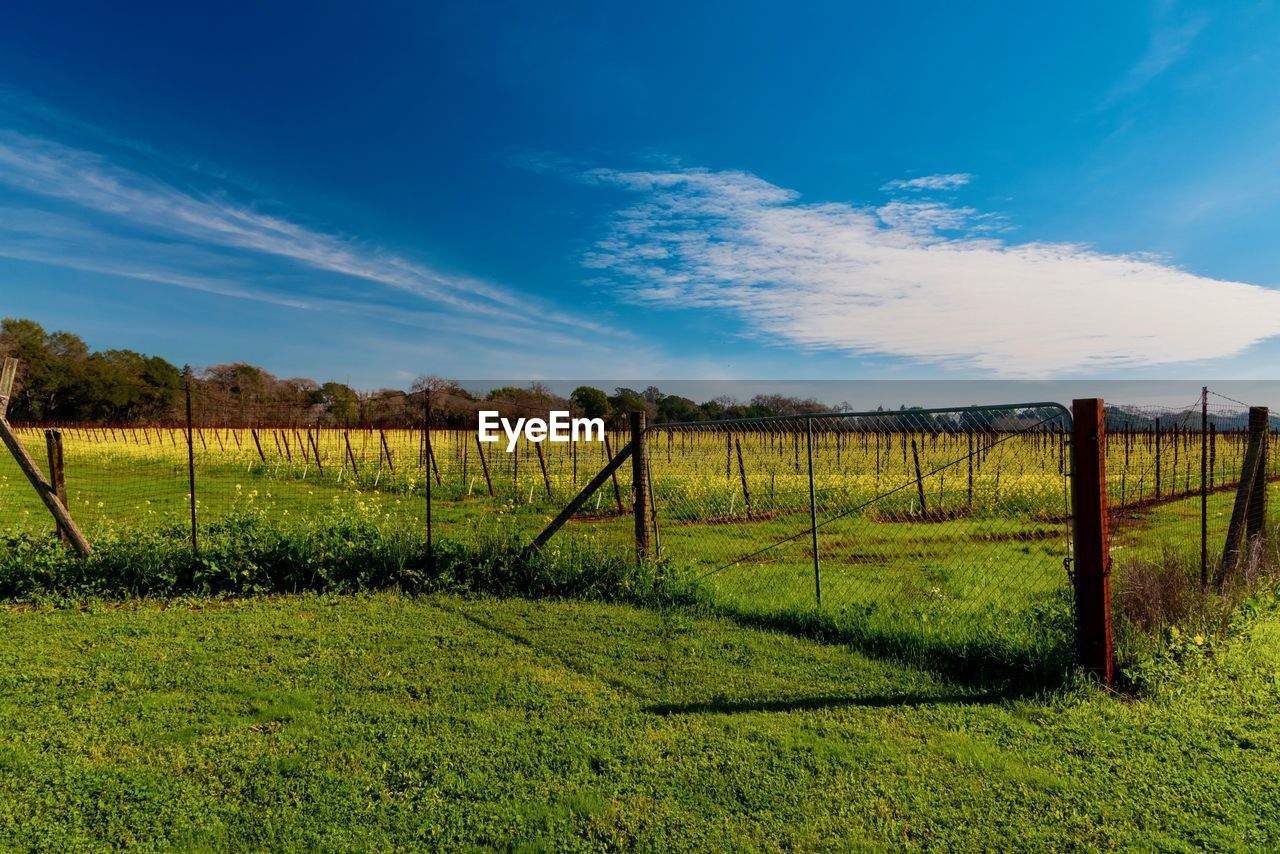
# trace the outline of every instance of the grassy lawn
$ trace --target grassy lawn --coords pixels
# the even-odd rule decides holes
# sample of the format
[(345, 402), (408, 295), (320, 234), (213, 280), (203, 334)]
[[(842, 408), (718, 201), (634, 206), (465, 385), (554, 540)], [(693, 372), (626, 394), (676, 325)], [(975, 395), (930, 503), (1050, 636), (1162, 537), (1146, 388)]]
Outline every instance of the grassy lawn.
[(113, 845), (304, 848), (435, 847), (864, 848), (1273, 848), (1280, 843), (1280, 666), (1280, 616), (1272, 614), (1161, 700), (1129, 700), (1086, 689), (1044, 697), (1019, 697), (836, 646), (754, 629), (726, 619), (595, 604), (419, 598), (383, 594), (51, 609), (10, 607), (0, 613), (0, 838), (4, 847), (72, 848)]

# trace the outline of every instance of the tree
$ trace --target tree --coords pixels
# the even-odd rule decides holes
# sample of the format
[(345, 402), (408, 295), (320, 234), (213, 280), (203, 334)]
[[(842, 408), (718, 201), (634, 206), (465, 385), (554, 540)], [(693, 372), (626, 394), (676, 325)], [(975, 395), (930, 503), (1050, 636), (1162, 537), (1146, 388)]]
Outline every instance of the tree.
[(621, 423), (628, 412), (641, 411), (646, 413), (646, 418), (650, 421), (655, 420), (658, 407), (645, 398), (643, 394), (632, 389), (622, 387), (618, 387), (609, 399), (615, 421)]
[(83, 357), (87, 350), (79, 339), (67, 333), (48, 334), (40, 324), (27, 319), (5, 318), (0, 324), (4, 353), (21, 361), (21, 369), (11, 397), (9, 415), (15, 420), (52, 420), (68, 414), (62, 410), (76, 397), (83, 380), (83, 366), (73, 363), (77, 356)]
[(693, 400), (676, 395), (665, 395), (658, 404), (659, 414), (662, 419), (667, 422), (684, 422), (701, 420), (704, 414)]
[(210, 366), (201, 372), (200, 380), (203, 385), (222, 394), (236, 398), (243, 402), (263, 403), (272, 401), (279, 388), (279, 382), (273, 375), (259, 367), (242, 362)]
[(718, 420), (744, 417), (745, 409), (739, 401), (732, 397), (722, 395), (705, 402), (700, 407), (707, 419)]
[(456, 380), (451, 379), (432, 374), (418, 376), (411, 385), (411, 392), (416, 393), (428, 391), (434, 393), (438, 392), (471, 399), (472, 395), (464, 390)]
[(355, 391), (345, 384), (330, 381), (321, 385), (319, 391), (320, 402), (324, 407), (326, 413), (335, 423), (348, 424), (357, 419), (359, 412), (359, 400)]
[(611, 411), (610, 401), (606, 393), (600, 389), (588, 386), (579, 386), (571, 392), (569, 399), (572, 404), (588, 418), (609, 418)]

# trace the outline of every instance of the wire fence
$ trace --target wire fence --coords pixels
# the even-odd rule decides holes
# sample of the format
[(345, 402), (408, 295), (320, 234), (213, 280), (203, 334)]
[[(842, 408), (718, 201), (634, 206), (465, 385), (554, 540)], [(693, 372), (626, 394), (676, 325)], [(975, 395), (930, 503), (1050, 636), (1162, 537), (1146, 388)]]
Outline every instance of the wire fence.
[[(1119, 568), (1137, 563), (1175, 563), (1195, 568), (1202, 580), (1212, 579), (1218, 572), (1249, 442), (1248, 406), (1207, 391), (1202, 399), (1186, 406), (1108, 406), (1107, 488), (1110, 510), (1112, 552)], [(1273, 452), (1264, 459), (1263, 477), (1272, 496), (1280, 489), (1280, 461)], [(1267, 502), (1270, 530), (1280, 524), (1276, 500)], [(1273, 438), (1280, 429), (1280, 419), (1272, 418), (1268, 429)]]
[(855, 615), (865, 623), (930, 624), (943, 631), (1023, 621), (1040, 607), (1065, 604), (1069, 590), (1070, 522), (1068, 411), (1054, 403), (1002, 407), (839, 414), (656, 426), (646, 433), (651, 474), (653, 539), (658, 555), (688, 569), (722, 604), (749, 613), (772, 613), (819, 609), (831, 615)]
[[(630, 438), (626, 432), (611, 427), (587, 442), (534, 442), (520, 435), (509, 448), (505, 434), (496, 442), (482, 442), (476, 429), (438, 428), (425, 391), (408, 396), (418, 421), (413, 426), (345, 425), (301, 416), (296, 406), (249, 402), (197, 386), (190, 389), (190, 412), (183, 406), (170, 423), (126, 425), (15, 425), (16, 436), (43, 465), (46, 433), (56, 429), (61, 439), (67, 508), (90, 540), (163, 527), (189, 526), (194, 507), (197, 530), (237, 514), (250, 514), (276, 525), (301, 526), (354, 517), (388, 529), (426, 531), (430, 500), (432, 533), (440, 536), (503, 525), (514, 537), (534, 535)], [(620, 470), (589, 504), (574, 526), (580, 537), (625, 548), (629, 542), (630, 470)], [(44, 532), (52, 529), (52, 520), (12, 458), (0, 454), (0, 509), (6, 531)], [(505, 407), (507, 401), (478, 403)]]
[[(90, 540), (164, 527), (191, 530), (194, 549), (202, 530), (241, 513), (286, 526), (356, 519), (390, 530), (466, 535), (497, 529), (527, 543), (573, 500), (575, 513), (557, 535), (620, 554), (636, 550), (639, 529), (651, 542), (651, 555), (698, 586), (725, 609), (760, 616), (812, 613), (900, 632), (944, 634), (967, 641), (994, 635), (1032, 637), (1045, 620), (1070, 619), (1072, 520), (1070, 414), (1055, 403), (843, 413), (655, 425), (643, 432), (644, 496), (636, 495), (632, 466), (619, 466), (587, 496), (579, 493), (632, 440), (631, 432), (614, 428), (588, 442), (482, 441), (476, 430), (436, 426), (429, 393), (411, 394), (395, 425), (347, 424), (196, 387), (169, 423), (128, 425), (18, 425), (16, 433), (39, 459), (50, 428), (60, 432), (67, 508)], [(1106, 464), (1114, 565), (1119, 574), (1131, 566), (1175, 559), (1211, 577), (1219, 569), (1248, 442), (1248, 407), (1210, 392), (1186, 406), (1107, 406)], [(52, 530), (53, 522), (11, 458), (0, 456), (0, 512), (6, 532)], [(1270, 454), (1264, 470), (1269, 491), (1280, 489), (1280, 460)], [(1279, 500), (1268, 503), (1268, 530), (1280, 525)]]

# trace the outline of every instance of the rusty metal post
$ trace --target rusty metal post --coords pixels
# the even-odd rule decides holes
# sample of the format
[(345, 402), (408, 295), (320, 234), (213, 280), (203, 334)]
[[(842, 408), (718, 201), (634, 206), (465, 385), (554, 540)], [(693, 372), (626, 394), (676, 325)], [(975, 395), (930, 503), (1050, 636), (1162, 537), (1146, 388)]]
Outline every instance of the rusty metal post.
[(1114, 675), (1109, 579), (1110, 564), (1105, 466), (1105, 413), (1102, 399), (1078, 399), (1073, 401), (1072, 478), (1075, 604), (1077, 653), (1082, 668), (1108, 686), (1112, 684)]

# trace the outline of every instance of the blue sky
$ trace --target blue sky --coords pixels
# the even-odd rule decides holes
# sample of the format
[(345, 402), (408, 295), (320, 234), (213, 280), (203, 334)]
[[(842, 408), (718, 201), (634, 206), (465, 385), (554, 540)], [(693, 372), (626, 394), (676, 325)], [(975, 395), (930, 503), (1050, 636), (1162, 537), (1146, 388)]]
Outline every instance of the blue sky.
[(343, 379), (363, 387), (404, 384), (413, 376), (557, 378), (601, 376), (714, 379), (1154, 377), (1270, 379), (1280, 347), (1280, 12), (1273, 3), (875, 4), (224, 4), (205, 12), (180, 4), (32, 4), (8, 11), (0, 36), (0, 311), (80, 332), (96, 347), (130, 347), (198, 365), (247, 359), (281, 374)]

